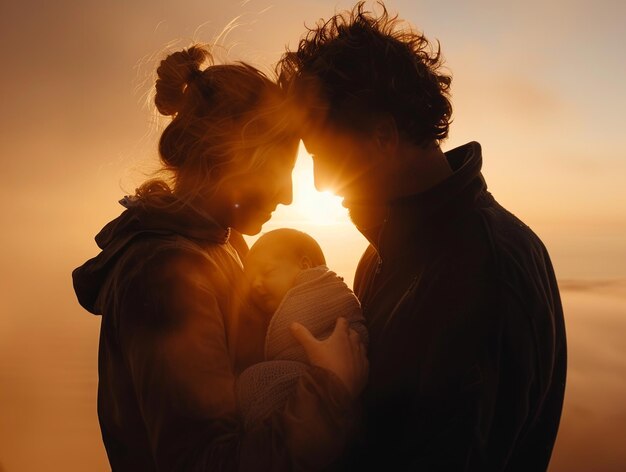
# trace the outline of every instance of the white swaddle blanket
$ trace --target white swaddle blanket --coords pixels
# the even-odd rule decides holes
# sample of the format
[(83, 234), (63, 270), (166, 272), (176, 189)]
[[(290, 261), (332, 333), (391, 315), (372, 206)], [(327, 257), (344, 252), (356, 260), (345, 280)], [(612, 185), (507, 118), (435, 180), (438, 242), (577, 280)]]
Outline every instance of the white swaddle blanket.
[(309, 367), (304, 350), (291, 334), (289, 327), (294, 322), (299, 322), (311, 331), (316, 338), (322, 340), (331, 335), (338, 317), (344, 317), (349, 321), (350, 327), (359, 333), (363, 342), (367, 344), (368, 336), (358, 299), (341, 279), (324, 265), (301, 271), (297, 278), (295, 286), (288, 291), (270, 321), (265, 340), (265, 361), (247, 368), (238, 378), (236, 387), (239, 404), (246, 428), (253, 427), (284, 405), (300, 377)]

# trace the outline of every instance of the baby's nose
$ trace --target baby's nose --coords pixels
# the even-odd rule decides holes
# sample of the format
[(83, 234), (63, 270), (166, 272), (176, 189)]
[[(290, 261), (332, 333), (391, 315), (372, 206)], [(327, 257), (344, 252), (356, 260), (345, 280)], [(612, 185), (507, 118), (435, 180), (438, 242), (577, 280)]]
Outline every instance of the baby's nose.
[(251, 286), (252, 290), (258, 294), (263, 294), (264, 290), (262, 278), (257, 276), (252, 281), (252, 282)]

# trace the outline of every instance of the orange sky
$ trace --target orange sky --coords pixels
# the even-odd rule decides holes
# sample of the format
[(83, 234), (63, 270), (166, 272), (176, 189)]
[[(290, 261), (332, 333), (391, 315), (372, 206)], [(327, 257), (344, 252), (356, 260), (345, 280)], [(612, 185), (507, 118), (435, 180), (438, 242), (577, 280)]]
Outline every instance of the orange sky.
[[(37, 470), (56, 463), (59, 470), (106, 470), (95, 414), (96, 359), (98, 320), (80, 309), (71, 290), (70, 270), (95, 254), (94, 234), (121, 210), (116, 200), (133, 189), (154, 169), (159, 125), (149, 101), (156, 64), (168, 46), (179, 49), (194, 40), (211, 42), (233, 18), (235, 26), (224, 39), (217, 54), (270, 69), (288, 43), (294, 47), (306, 24), (351, 6), (352, 2), (329, 0), (166, 1), (96, 2), (92, 0), (44, 2), (28, 0), (3, 4), (0, 15), (3, 111), (0, 115), (0, 148), (4, 178), (0, 202), (2, 221), (0, 256), (0, 471)], [(474, 139), (483, 145), (485, 177), (496, 199), (533, 228), (545, 241), (563, 285), (573, 352), (563, 450), (553, 472), (583, 470), (597, 456), (626, 461), (618, 445), (626, 442), (626, 411), (617, 399), (626, 396), (626, 352), (613, 334), (626, 331), (626, 206), (626, 138), (623, 115), (626, 105), (624, 53), (626, 6), (622, 1), (530, 0), (525, 2), (389, 0), (386, 6), (440, 42), (453, 78), (454, 121), (444, 151)], [(335, 200), (324, 219), (311, 209), (312, 189), (310, 161), (302, 151), (295, 171), (295, 206), (279, 209), (267, 227), (296, 226), (319, 238), (331, 266), (350, 282), (364, 242)], [(607, 461), (593, 471), (624, 470), (625, 461), (612, 468)], [(590, 445), (580, 430), (605, 438)]]

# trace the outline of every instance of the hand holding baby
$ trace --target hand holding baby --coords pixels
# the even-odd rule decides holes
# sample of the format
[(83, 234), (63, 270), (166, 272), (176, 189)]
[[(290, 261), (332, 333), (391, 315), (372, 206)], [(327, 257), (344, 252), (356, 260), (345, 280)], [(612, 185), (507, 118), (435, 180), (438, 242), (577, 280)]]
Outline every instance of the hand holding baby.
[(296, 339), (303, 347), (311, 364), (331, 371), (341, 380), (353, 397), (357, 397), (366, 384), (369, 370), (369, 364), (366, 354), (366, 349), (358, 333), (350, 328), (347, 320), (343, 317), (337, 319), (333, 333), (326, 339), (321, 341), (316, 339), (306, 327), (294, 321), (291, 326), (291, 332)]

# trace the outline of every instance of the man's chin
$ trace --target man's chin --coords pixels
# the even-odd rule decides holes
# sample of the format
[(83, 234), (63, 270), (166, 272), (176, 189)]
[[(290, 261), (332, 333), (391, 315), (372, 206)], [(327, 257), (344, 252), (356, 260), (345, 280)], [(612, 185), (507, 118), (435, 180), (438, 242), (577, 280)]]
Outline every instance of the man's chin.
[(349, 209), (353, 207), (362, 206), (359, 202), (359, 199), (349, 196), (344, 196), (342, 200), (342, 206), (345, 208)]
[(365, 209), (375, 207), (381, 205), (371, 200), (353, 198), (349, 197), (345, 197), (342, 201), (342, 206), (350, 210), (353, 209)]
[(364, 230), (375, 228), (383, 224), (388, 214), (388, 206), (379, 204), (350, 202), (344, 207), (348, 208), (349, 216), (351, 220), (359, 229)]

